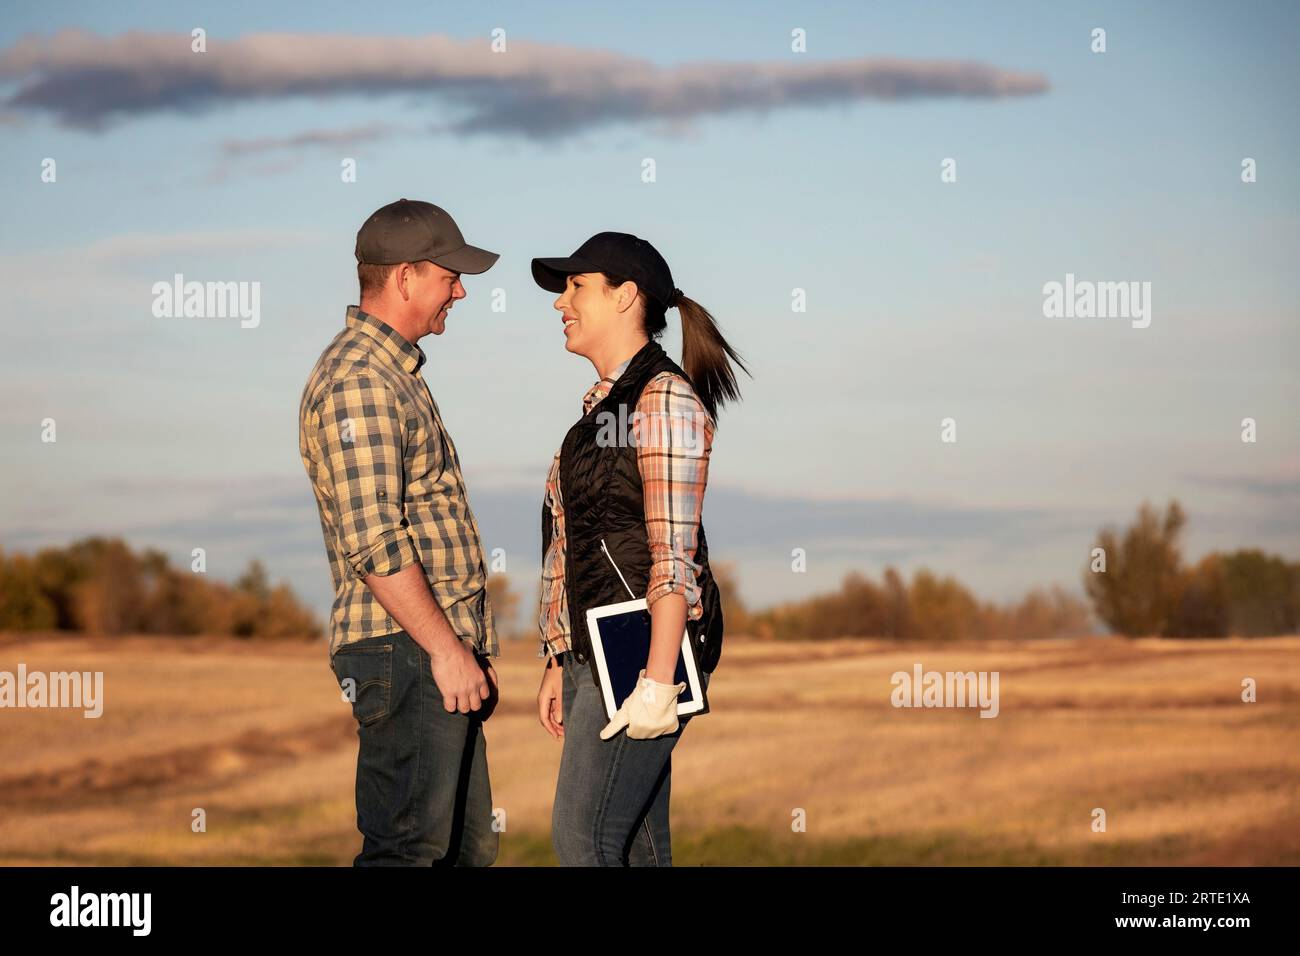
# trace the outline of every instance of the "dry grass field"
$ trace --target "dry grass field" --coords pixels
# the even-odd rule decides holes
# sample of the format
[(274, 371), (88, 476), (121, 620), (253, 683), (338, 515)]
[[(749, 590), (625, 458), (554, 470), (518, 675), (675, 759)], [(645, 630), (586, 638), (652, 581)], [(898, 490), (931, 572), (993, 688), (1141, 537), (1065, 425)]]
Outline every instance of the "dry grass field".
[[(1274, 865), (1300, 862), (1300, 637), (1263, 640), (1195, 641), (1096, 639), (1052, 643), (925, 646), (860, 641), (802, 644), (729, 641), (709, 691), (715, 712), (691, 723), (674, 758), (674, 854), (677, 865), (962, 864)], [(105, 711), (98, 720), (68, 710), (0, 710), (0, 865), (348, 864), (360, 845), (354, 818), (355, 726), (332, 678), (323, 645), (267, 645), (229, 640), (0, 635), (0, 669), (105, 671)], [(507, 644), (498, 666), (503, 700), (487, 725), (495, 804), (507, 812), (500, 864), (553, 864), (548, 822), (560, 746), (539, 728), (533, 703), (540, 667), (533, 642)], [(893, 708), (889, 675), (919, 663), (927, 670), (998, 670), (1001, 715), (981, 720), (973, 710)], [(1257, 680), (1258, 703), (1241, 702), (1241, 681)], [(207, 832), (191, 833), (191, 811), (206, 810)], [(1106, 833), (1090, 829), (1095, 807), (1107, 811)], [(795, 808), (806, 811), (806, 832), (792, 832)]]

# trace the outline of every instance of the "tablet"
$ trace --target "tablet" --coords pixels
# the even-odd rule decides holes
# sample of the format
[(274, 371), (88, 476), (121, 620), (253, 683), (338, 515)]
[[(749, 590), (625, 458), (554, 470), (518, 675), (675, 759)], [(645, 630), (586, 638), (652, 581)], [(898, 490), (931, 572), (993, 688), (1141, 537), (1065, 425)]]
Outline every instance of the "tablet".
[[(651, 617), (644, 598), (592, 608), (586, 614), (593, 660), (608, 717), (612, 718), (636, 687), (640, 671), (645, 667), (651, 643)], [(687, 684), (678, 698), (677, 713), (679, 717), (707, 713), (708, 707), (697, 664), (688, 633), (684, 632), (674, 682)]]

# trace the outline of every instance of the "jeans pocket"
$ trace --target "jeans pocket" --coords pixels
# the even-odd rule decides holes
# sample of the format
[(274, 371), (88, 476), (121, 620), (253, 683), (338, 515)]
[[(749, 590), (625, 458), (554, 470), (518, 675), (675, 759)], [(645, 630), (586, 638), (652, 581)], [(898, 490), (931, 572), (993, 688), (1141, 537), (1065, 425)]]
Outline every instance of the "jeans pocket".
[(359, 725), (365, 727), (388, 716), (390, 705), (394, 644), (390, 642), (373, 644), (364, 641), (344, 645), (335, 652), (332, 666), (345, 699), (351, 702), (353, 714)]

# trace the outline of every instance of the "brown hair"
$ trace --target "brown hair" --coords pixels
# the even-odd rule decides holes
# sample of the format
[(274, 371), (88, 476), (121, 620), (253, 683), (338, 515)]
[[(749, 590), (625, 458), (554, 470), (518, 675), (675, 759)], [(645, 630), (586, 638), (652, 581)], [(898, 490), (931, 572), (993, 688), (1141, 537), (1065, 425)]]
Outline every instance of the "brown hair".
[[(711, 313), (701, 305), (682, 294), (675, 303), (682, 320), (682, 364), (708, 414), (716, 421), (718, 409), (725, 403), (739, 401), (740, 395), (733, 364), (749, 375), (748, 370), (738, 354), (724, 339)], [(643, 330), (652, 339), (659, 340), (667, 326), (666, 314), (667, 306), (639, 288), (638, 297), (643, 304)], [(607, 288), (615, 288), (630, 280), (624, 277), (603, 273)]]
[[(391, 273), (400, 263), (382, 264), (358, 263), (357, 272), (360, 289), (360, 296), (364, 298), (381, 294)], [(431, 263), (426, 260), (412, 263), (418, 274), (424, 275)]]

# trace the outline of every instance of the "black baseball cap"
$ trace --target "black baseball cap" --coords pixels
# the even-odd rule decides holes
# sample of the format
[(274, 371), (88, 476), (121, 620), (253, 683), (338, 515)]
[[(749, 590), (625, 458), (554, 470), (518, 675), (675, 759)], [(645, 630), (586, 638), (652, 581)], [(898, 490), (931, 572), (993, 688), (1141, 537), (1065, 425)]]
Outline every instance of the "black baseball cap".
[(467, 244), (454, 220), (445, 210), (429, 202), (402, 198), (377, 210), (367, 219), (358, 232), (355, 253), (358, 262), (369, 264), (392, 264), (427, 260), (457, 273), (478, 274), (487, 271), (499, 258), (498, 254)]
[(631, 234), (615, 232), (601, 232), (584, 242), (570, 257), (552, 258), (533, 258), (532, 272), (537, 285), (556, 294), (565, 292), (567, 275), (582, 273), (600, 272), (631, 279), (644, 291), (666, 307), (675, 305), (680, 292), (676, 290), (669, 266), (657, 250), (647, 241)]

